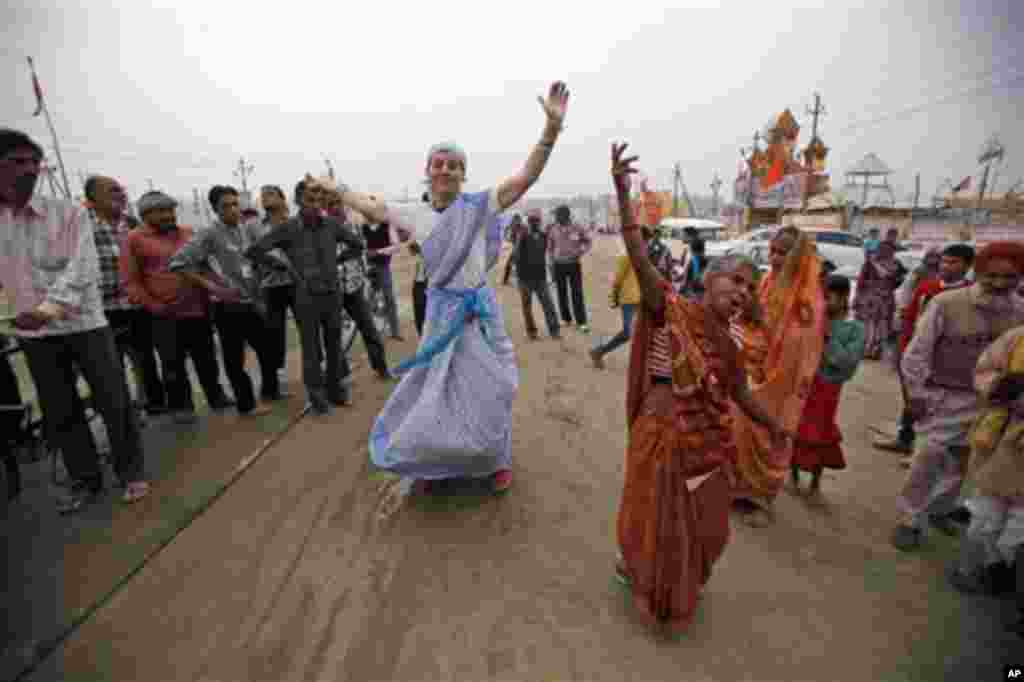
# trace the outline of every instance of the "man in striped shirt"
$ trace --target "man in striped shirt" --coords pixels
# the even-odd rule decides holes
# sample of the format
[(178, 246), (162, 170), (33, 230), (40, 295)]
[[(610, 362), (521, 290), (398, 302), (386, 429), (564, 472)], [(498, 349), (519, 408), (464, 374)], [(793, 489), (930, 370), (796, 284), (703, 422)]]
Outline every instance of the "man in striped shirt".
[(99, 283), (103, 299), (104, 308), (109, 324), (114, 331), (120, 357), (130, 357), (144, 395), (146, 411), (150, 414), (158, 414), (166, 411), (166, 392), (158, 370), (150, 316), (141, 305), (131, 302), (121, 280), (119, 264), (121, 251), (133, 224), (126, 212), (127, 200), (126, 194), (120, 183), (109, 177), (94, 175), (86, 180), (84, 187), (100, 269)]

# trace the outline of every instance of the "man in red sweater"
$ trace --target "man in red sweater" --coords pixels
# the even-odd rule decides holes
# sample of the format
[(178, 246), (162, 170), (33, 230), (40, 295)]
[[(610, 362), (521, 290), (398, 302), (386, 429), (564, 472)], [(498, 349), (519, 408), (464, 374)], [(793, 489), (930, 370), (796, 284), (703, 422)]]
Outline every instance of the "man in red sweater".
[[(960, 288), (971, 284), (966, 279), (966, 275), (972, 266), (975, 253), (973, 248), (965, 244), (954, 244), (945, 248), (942, 253), (938, 277), (929, 278), (920, 282), (914, 292), (911, 301), (904, 312), (902, 320), (902, 329), (899, 348), (901, 357), (913, 337), (916, 324), (928, 303), (937, 295), (947, 290)], [(903, 468), (909, 467), (909, 456), (912, 452), (914, 436), (913, 419), (904, 400), (904, 407), (901, 417), (899, 434), (894, 441), (875, 442), (875, 447), (882, 450), (904, 454), (908, 456)]]
[(138, 210), (144, 224), (129, 232), (120, 263), (122, 278), (130, 300), (142, 305), (152, 316), (153, 335), (161, 360), (169, 410), (175, 414), (176, 421), (187, 423), (195, 420), (191, 383), (186, 368), (186, 359), (190, 357), (211, 409), (222, 410), (234, 403), (226, 396), (219, 382), (220, 373), (208, 313), (209, 300), (205, 290), (192, 285), (167, 268), (171, 257), (192, 238), (193, 229), (177, 225), (176, 214), (177, 201), (160, 191), (150, 191), (138, 200)]

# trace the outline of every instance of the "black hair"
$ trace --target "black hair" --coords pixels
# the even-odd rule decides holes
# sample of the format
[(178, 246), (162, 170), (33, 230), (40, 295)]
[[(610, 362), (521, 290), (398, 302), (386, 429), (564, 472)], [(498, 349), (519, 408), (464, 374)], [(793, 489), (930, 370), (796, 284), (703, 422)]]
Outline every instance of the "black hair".
[(96, 197), (96, 190), (101, 176), (91, 175), (85, 180), (84, 187), (84, 193), (86, 198), (91, 201), (95, 201)]
[(294, 199), (297, 204), (302, 205), (302, 196), (304, 192), (306, 185), (305, 179), (298, 181), (295, 187), (294, 192)]
[(822, 264), (822, 270), (824, 274), (828, 275), (837, 270), (837, 266), (833, 262), (829, 260), (824, 260)]
[(975, 250), (970, 246), (966, 244), (954, 244), (945, 248), (942, 253), (942, 256), (956, 258), (963, 260), (967, 266), (971, 266), (975, 258)]
[(849, 296), (851, 289), (851, 284), (849, 278), (843, 275), (832, 274), (827, 277), (825, 287), (826, 291), (832, 293), (840, 294), (845, 296)]
[(286, 196), (283, 190), (280, 186), (276, 185), (264, 185), (261, 189), (261, 191), (269, 191), (275, 193), (279, 196), (284, 200), (286, 200)]
[(702, 239), (696, 239), (689, 245), (693, 253), (699, 256), (703, 256), (705, 253), (705, 241)]
[(5, 155), (15, 149), (25, 147), (31, 148), (41, 160), (45, 155), (42, 147), (31, 138), (30, 136), (23, 132), (9, 128), (0, 128), (0, 155)]
[(222, 197), (226, 195), (240, 196), (238, 191), (234, 187), (222, 185), (216, 185), (211, 188), (208, 194), (208, 199), (214, 210), (219, 210), (219, 203)]
[(429, 203), (430, 201), (430, 197), (428, 192), (424, 192), (421, 198), (423, 203)]
[(569, 206), (563, 204), (555, 208), (554, 213), (557, 220), (560, 216), (564, 216), (568, 219), (571, 219), (572, 214)]

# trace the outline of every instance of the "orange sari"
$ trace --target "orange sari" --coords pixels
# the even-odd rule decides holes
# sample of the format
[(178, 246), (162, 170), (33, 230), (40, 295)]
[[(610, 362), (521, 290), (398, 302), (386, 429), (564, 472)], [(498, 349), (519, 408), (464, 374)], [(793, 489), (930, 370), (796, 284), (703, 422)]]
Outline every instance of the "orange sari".
[[(796, 432), (820, 362), (826, 319), (819, 258), (812, 242), (806, 235), (801, 235), (789, 256), (781, 274), (771, 273), (761, 281), (760, 300), (766, 316), (763, 324), (741, 324), (733, 334), (742, 338), (741, 356), (749, 377), (753, 399), (787, 431)], [(792, 459), (792, 446), (779, 450), (773, 448), (769, 432), (754, 423), (734, 404), (732, 409), (737, 456), (727, 467), (734, 498), (744, 499), (764, 507), (769, 506), (781, 489)]]
[[(722, 553), (729, 539), (729, 484), (720, 467), (734, 456), (729, 418), (729, 387), (738, 361), (733, 344), (707, 318), (703, 307), (678, 295), (667, 285), (664, 319), (653, 320), (650, 311), (642, 310), (634, 329), (627, 397), (627, 421), (630, 428), (623, 493), (617, 527), (619, 544), (636, 606), (648, 621), (675, 629), (687, 627), (695, 614), (699, 592), (710, 576), (712, 566)], [(648, 367), (648, 354), (654, 326), (668, 325), (674, 369), (671, 385), (652, 383)]]

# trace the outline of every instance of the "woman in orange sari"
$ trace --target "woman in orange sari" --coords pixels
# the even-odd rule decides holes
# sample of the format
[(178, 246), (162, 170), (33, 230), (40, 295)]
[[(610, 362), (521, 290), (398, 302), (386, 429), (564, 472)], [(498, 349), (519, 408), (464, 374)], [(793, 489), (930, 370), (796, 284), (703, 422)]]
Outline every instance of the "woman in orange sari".
[(776, 422), (752, 400), (736, 347), (728, 334), (728, 320), (748, 304), (753, 286), (753, 267), (739, 257), (724, 256), (705, 275), (705, 295), (700, 303), (679, 296), (648, 259), (647, 248), (632, 214), (629, 199), (629, 175), (636, 157), (622, 159), (624, 145), (612, 147), (613, 174), (623, 223), (622, 235), (641, 290), (641, 305), (632, 343), (627, 402), (628, 444), (624, 487), (617, 527), (620, 555), (617, 567), (617, 578), (632, 589), (635, 604), (648, 622), (673, 630), (687, 627), (693, 618), (701, 588), (707, 583), (712, 566), (724, 549), (729, 537), (729, 486), (721, 466), (733, 456), (730, 404), (738, 405), (743, 413), (766, 428), (780, 449), (788, 440)]
[[(747, 316), (734, 322), (732, 332), (741, 346), (742, 361), (751, 380), (751, 392), (758, 403), (766, 406), (771, 416), (789, 433), (797, 429), (821, 358), (826, 317), (821, 277), (821, 263), (812, 239), (794, 227), (785, 227), (777, 233), (770, 245), (771, 272), (762, 280), (759, 293), (760, 319), (756, 321)], [(793, 447), (775, 448), (769, 433), (746, 417), (739, 405), (733, 406), (736, 459), (727, 466), (734, 499), (734, 507), (749, 525), (764, 526), (772, 521), (773, 503), (790, 469)]]

